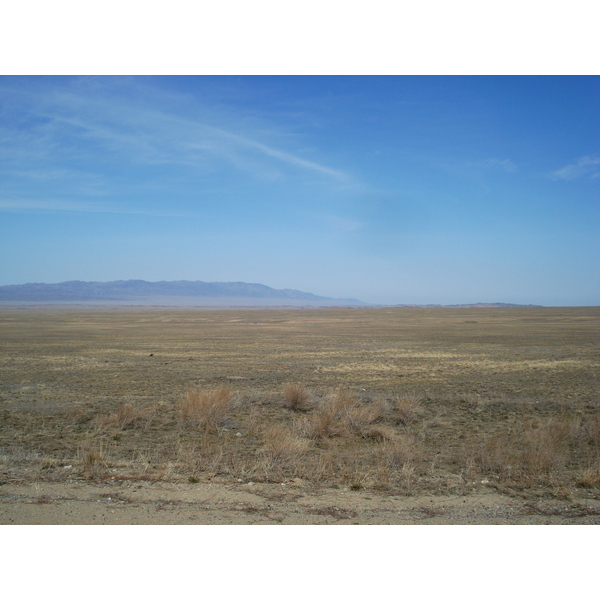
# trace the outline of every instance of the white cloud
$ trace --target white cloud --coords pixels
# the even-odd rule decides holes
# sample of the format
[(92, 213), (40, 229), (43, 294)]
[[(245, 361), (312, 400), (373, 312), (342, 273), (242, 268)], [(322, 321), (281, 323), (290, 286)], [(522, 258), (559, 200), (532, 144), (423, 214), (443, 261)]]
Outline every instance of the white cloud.
[(551, 178), (556, 179), (571, 180), (586, 177), (593, 179), (600, 177), (600, 156), (583, 156), (575, 162), (553, 172)]
[(22, 213), (25, 212), (61, 212), (94, 213), (130, 214), (163, 217), (180, 217), (190, 216), (183, 213), (171, 212), (148, 209), (138, 209), (112, 205), (104, 203), (86, 202), (81, 202), (57, 199), (40, 200), (20, 199), (0, 199), (0, 212)]
[(189, 142), (186, 147), (224, 157), (241, 167), (240, 154), (249, 149), (256, 150), (262, 155), (274, 158), (279, 162), (285, 163), (296, 167), (323, 175), (343, 183), (350, 182), (350, 177), (342, 172), (303, 158), (250, 138), (207, 125), (191, 124), (188, 130), (200, 139), (201, 141)]
[(21, 98), (34, 125), (27, 132), (11, 131), (13, 139), (5, 148), (8, 157), (16, 159), (15, 149), (20, 160), (13, 167), (20, 168), (33, 158), (51, 161), (57, 151), (66, 156), (78, 159), (83, 156), (94, 159), (99, 149), (106, 157), (106, 150), (119, 160), (148, 165), (168, 163), (211, 171), (221, 169), (223, 161), (236, 168), (261, 178), (281, 175), (277, 168), (288, 165), (300, 172), (317, 174), (332, 182), (350, 184), (352, 178), (341, 171), (302, 156), (300, 148), (293, 151), (281, 148), (280, 143), (285, 143), (286, 134), (270, 123), (268, 117), (256, 118), (252, 115), (216, 106), (200, 105), (196, 102), (193, 110), (182, 113), (178, 106), (187, 100), (182, 97), (171, 97), (151, 105), (139, 95), (144, 88), (133, 83), (127, 89), (127, 95), (112, 92), (109, 85), (91, 90), (81, 87), (51, 92), (44, 96), (36, 97), (32, 95)]

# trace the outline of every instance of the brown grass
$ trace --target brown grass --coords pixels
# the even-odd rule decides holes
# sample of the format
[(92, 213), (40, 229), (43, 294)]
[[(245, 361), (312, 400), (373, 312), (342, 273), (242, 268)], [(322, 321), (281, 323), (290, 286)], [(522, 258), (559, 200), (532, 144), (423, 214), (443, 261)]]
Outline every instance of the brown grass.
[(92, 479), (102, 475), (108, 466), (107, 451), (107, 447), (106, 442), (94, 440), (89, 440), (81, 443), (77, 451), (77, 455), (81, 468), (82, 474), (87, 478)]
[(307, 440), (296, 437), (292, 432), (281, 426), (273, 425), (266, 430), (263, 437), (263, 445), (261, 452), (263, 459), (261, 466), (269, 480), (271, 473), (281, 474), (285, 471), (288, 477), (297, 475), (299, 465), (308, 446)]
[(75, 411), (70, 411), (69, 418), (75, 426), (91, 421), (99, 431), (110, 429), (120, 431), (132, 429), (147, 429), (152, 425), (160, 407), (159, 403), (146, 403), (126, 401), (120, 403), (115, 412), (107, 413), (99, 413), (90, 418), (89, 416), (84, 418), (81, 410)]
[[(179, 403), (122, 401), (112, 413), (89, 413), (85, 420), (76, 415), (61, 421), (61, 415), (39, 421), (32, 412), (16, 423), (17, 414), (5, 418), (5, 424), (29, 439), (40, 440), (35, 453), (23, 448), (2, 456), (3, 464), (37, 465), (46, 478), (70, 473), (62, 466), (74, 463), (67, 444), (76, 443), (79, 472), (90, 480), (110, 476), (123, 480), (140, 478), (151, 481), (181, 477), (185, 480), (206, 481), (218, 476), (227, 480), (286, 481), (299, 477), (305, 481), (327, 485), (344, 485), (354, 489), (393, 490), (397, 493), (465, 491), (484, 484), (523, 490), (546, 488), (554, 496), (572, 497), (573, 490), (596, 490), (600, 488), (600, 419), (596, 412), (572, 414), (561, 404), (527, 407), (506, 399), (471, 402), (460, 398), (427, 399), (404, 405), (409, 417), (399, 420), (398, 402), (377, 394), (358, 396), (340, 387), (321, 398), (313, 396), (315, 407), (306, 415), (282, 407), (280, 393), (255, 391), (236, 397), (230, 388), (222, 386), (211, 390), (190, 389)], [(68, 450), (53, 451), (43, 444), (50, 439), (61, 440), (56, 447)]]
[[(2, 431), (1, 466), (11, 479), (61, 481), (80, 475), (128, 480), (203, 481), (287, 481), (298, 477), (312, 484), (387, 490), (394, 493), (465, 493), (488, 486), (524, 494), (600, 498), (600, 411), (596, 382), (600, 309), (391, 309), (371, 310), (141, 311), (33, 311), (22, 309), (5, 312), (0, 329), (8, 350), (0, 366), (0, 427)], [(235, 393), (221, 383), (235, 381)], [(152, 359), (144, 348), (153, 347)]]
[(283, 394), (285, 402), (285, 406), (295, 411), (305, 411), (310, 409), (309, 401), (310, 395), (306, 387), (300, 384), (288, 383), (283, 387)]
[(421, 407), (421, 402), (419, 398), (416, 394), (403, 394), (395, 397), (394, 402), (396, 413), (396, 419), (399, 424), (408, 425), (416, 420)]
[(314, 412), (305, 419), (303, 426), (304, 433), (308, 438), (319, 439), (344, 436), (355, 432), (368, 438), (367, 431), (370, 425), (382, 418), (385, 411), (385, 405), (383, 400), (377, 400), (368, 404), (363, 403), (355, 396), (340, 387), (335, 393), (323, 400)]
[[(483, 471), (495, 474), (501, 481), (518, 483), (529, 486), (536, 484), (563, 484), (574, 476), (578, 485), (594, 487), (599, 481), (598, 458), (600, 450), (595, 428), (597, 417), (584, 421), (563, 415), (554, 418), (527, 420), (517, 432), (510, 435), (498, 435), (491, 437), (483, 444), (479, 463)], [(588, 466), (577, 468), (578, 475), (572, 472), (573, 461), (579, 462), (588, 459)]]
[(183, 423), (187, 426), (203, 428), (206, 432), (213, 431), (217, 431), (231, 410), (232, 404), (232, 390), (227, 386), (221, 386), (211, 391), (205, 391), (197, 389), (189, 389), (186, 396), (180, 405), (180, 411)]
[(590, 464), (582, 469), (581, 470), (576, 480), (577, 486), (584, 488), (600, 488), (600, 456), (594, 460), (590, 461)]

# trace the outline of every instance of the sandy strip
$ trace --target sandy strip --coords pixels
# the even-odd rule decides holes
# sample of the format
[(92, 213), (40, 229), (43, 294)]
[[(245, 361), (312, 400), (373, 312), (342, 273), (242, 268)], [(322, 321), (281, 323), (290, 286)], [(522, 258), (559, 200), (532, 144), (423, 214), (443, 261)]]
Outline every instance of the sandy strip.
[(523, 500), (503, 495), (491, 490), (479, 492), (466, 496), (423, 496), (405, 497), (339, 489), (314, 489), (301, 482), (285, 484), (225, 484), (217, 483), (179, 484), (139, 482), (122, 482), (118, 484), (69, 483), (4, 484), (0, 488), (0, 524), (80, 524), (146, 524), (200, 524), (205, 525), (288, 524), (292, 525), (339, 524), (371, 524), (375, 525), (408, 524), (600, 524), (600, 501)]

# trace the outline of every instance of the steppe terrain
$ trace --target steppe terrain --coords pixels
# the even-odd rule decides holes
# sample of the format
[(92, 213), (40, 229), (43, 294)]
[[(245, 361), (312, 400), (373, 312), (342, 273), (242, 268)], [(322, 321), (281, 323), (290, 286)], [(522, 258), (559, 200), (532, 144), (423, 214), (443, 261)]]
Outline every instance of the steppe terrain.
[(600, 308), (353, 308), (295, 309), (74, 308), (64, 307), (0, 307), (0, 524), (133, 523), (281, 523), (285, 524), (506, 523), (600, 523)]

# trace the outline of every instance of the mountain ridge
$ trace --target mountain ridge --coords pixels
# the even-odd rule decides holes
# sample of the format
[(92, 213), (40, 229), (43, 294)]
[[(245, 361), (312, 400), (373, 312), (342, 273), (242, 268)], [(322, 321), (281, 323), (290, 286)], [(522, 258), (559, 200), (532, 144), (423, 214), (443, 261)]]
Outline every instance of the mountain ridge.
[(362, 301), (350, 298), (336, 299), (291, 289), (278, 290), (260, 283), (230, 282), (209, 282), (184, 280), (152, 282), (137, 280), (119, 280), (107, 282), (88, 282), (75, 280), (52, 284), (40, 283), (32, 283), (0, 286), (0, 301), (19, 302), (85, 302), (96, 301), (117, 302), (167, 298), (175, 298), (222, 299), (231, 298), (260, 300), (265, 298), (271, 306), (275, 300), (297, 303), (306, 302), (310, 304), (322, 302), (328, 304), (336, 302), (345, 305), (366, 305)]

